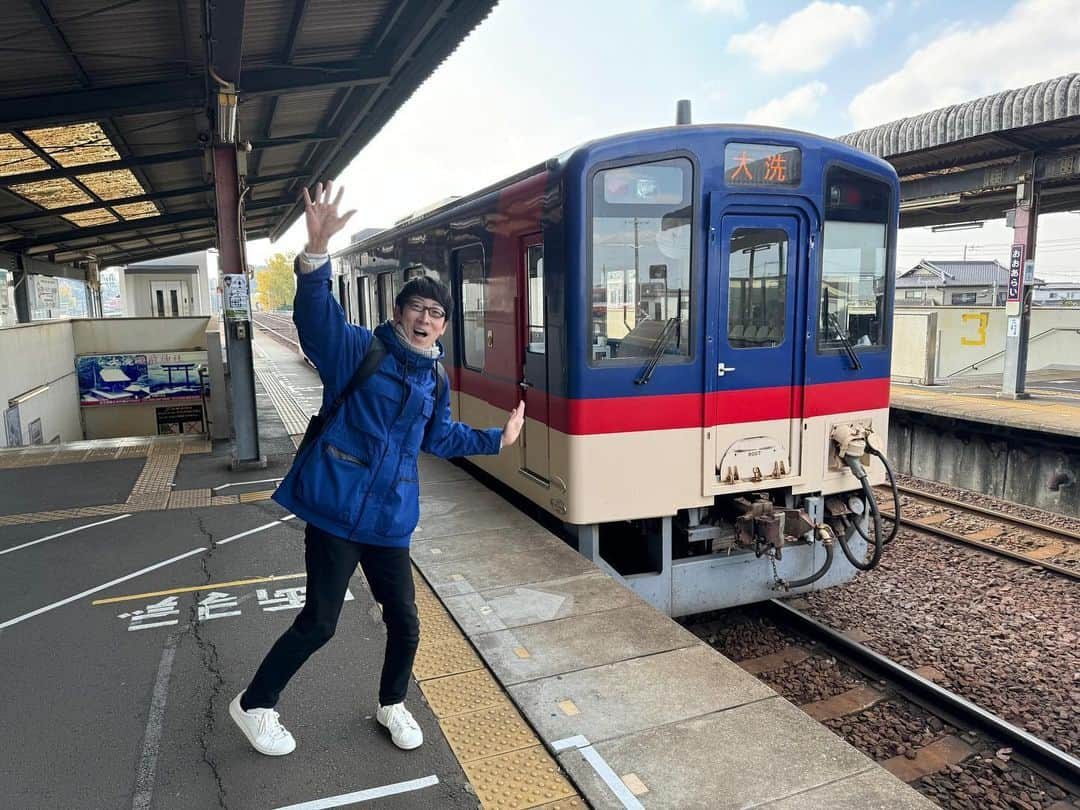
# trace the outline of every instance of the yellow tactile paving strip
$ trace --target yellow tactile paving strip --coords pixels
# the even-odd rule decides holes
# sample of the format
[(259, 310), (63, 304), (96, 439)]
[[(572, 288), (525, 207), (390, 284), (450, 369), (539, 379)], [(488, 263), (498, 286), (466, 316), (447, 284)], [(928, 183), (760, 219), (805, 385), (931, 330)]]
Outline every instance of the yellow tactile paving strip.
[(525, 810), (529, 808), (548, 808), (552, 810), (584, 810), (587, 806), (528, 724), (523, 719), (418, 571), (414, 570), (417, 606), (421, 625), (421, 637), (413, 672), (448, 741), (476, 792), (484, 810)]
[(55, 445), (0, 449), (0, 469), (113, 460), (144, 457), (153, 452), (175, 453), (179, 455), (210, 452), (211, 446), (209, 440), (202, 436), (192, 437), (139, 437), (105, 440), (91, 440)]

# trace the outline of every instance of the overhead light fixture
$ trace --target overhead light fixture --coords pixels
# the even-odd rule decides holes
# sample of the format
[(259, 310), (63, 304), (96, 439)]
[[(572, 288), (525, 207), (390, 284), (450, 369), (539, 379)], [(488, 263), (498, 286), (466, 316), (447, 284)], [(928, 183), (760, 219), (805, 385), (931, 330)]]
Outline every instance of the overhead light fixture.
[(14, 407), (30, 399), (49, 390), (49, 385), (45, 384), (36, 387), (20, 394), (8, 400), (8, 407)]
[(931, 227), (931, 232), (938, 232), (957, 231), (975, 229), (981, 229), (984, 225), (984, 221), (970, 221), (966, 222), (954, 223), (949, 224), (937, 225)]
[(929, 198), (922, 198), (910, 200), (901, 200), (900, 207), (900, 211), (907, 211), (933, 208), (945, 205), (951, 205), (961, 202), (961, 195), (958, 193)]
[(238, 102), (235, 86), (231, 83), (220, 86), (217, 95), (217, 136), (220, 143), (236, 143), (238, 134), (237, 130)]

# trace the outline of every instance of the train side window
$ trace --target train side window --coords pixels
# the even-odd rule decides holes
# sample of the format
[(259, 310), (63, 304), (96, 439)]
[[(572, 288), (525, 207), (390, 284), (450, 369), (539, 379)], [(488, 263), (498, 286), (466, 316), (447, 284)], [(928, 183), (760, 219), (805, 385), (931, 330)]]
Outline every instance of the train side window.
[(777, 346), (783, 343), (786, 334), (788, 241), (787, 233), (780, 229), (756, 228), (738, 228), (732, 235), (729, 247), (728, 276), (728, 342), (734, 348), (756, 348)]
[(382, 273), (377, 276), (377, 304), (379, 321), (383, 322), (390, 319), (393, 314), (394, 300), (396, 293), (395, 286), (395, 273), (391, 272)]
[(856, 349), (884, 346), (886, 337), (884, 328), (890, 305), (887, 278), (887, 238), (890, 209), (891, 189), (887, 184), (843, 168), (833, 167), (826, 175), (825, 219), (823, 231), (821, 284), (819, 296), (817, 347), (819, 351), (841, 350), (846, 340)]
[(370, 280), (368, 276), (361, 276), (356, 279), (357, 285), (357, 311), (358, 323), (370, 329), (374, 326), (370, 319), (369, 294)]
[(543, 245), (533, 245), (528, 247), (526, 256), (527, 270), (528, 335), (527, 352), (534, 354), (546, 354), (546, 348), (544, 298), (544, 270)]
[(469, 368), (480, 371), (484, 369), (486, 353), (486, 305), (487, 273), (482, 257), (466, 257), (462, 254), (460, 263), (461, 285), (461, 303), (460, 307), (463, 329), (464, 364)]
[(625, 358), (646, 359), (662, 347), (662, 359), (682, 359), (690, 354), (692, 182), (692, 163), (683, 157), (597, 171), (592, 179), (591, 241), (591, 304), (589, 362), (601, 364)]

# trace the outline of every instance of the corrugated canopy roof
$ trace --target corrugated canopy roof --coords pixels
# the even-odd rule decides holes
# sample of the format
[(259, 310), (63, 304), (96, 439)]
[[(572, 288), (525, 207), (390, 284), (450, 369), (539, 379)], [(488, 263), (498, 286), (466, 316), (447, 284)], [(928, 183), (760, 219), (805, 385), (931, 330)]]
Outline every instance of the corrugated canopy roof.
[(1073, 73), (1022, 88), (1005, 91), (841, 136), (839, 140), (890, 161), (902, 179), (901, 221), (904, 227), (1000, 217), (1013, 205), (1013, 190), (1019, 177), (1034, 172), (1042, 191), (1040, 205), (1043, 212), (1080, 208), (1080, 74)]
[[(253, 146), (247, 157), (246, 232), (249, 239), (281, 234), (299, 215), (296, 199), (302, 185), (337, 175), (415, 90), (489, 12), (497, 0), (237, 0), (211, 7), (207, 0), (30, 0), (5, 6), (5, 27), (0, 36), (0, 251), (17, 251), (62, 262), (93, 254), (104, 266), (205, 248), (215, 244), (214, 190), (206, 148), (213, 140), (217, 85), (208, 68), (230, 60), (239, 65), (238, 137)], [(232, 31), (219, 22), (242, 9)]]

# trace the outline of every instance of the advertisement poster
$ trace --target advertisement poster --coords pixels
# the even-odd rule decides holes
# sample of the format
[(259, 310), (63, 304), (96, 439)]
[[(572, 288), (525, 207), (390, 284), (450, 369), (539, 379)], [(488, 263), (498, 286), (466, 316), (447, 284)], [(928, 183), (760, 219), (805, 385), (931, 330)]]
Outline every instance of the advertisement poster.
[(44, 445), (42, 424), (41, 419), (37, 418), (30, 422), (28, 428), (30, 445)]
[(223, 299), (223, 307), (226, 320), (231, 321), (251, 321), (250, 302), (247, 276), (240, 274), (227, 274), (222, 277)]
[(6, 444), (7, 447), (17, 447), (22, 446), (21, 421), (19, 410), (19, 406), (16, 405), (8, 408), (5, 412)]
[(207, 367), (207, 352), (157, 352), (109, 355), (83, 355), (76, 358), (80, 397), (80, 405), (85, 406), (114, 405), (166, 401), (199, 401), (201, 397), (200, 371)]

